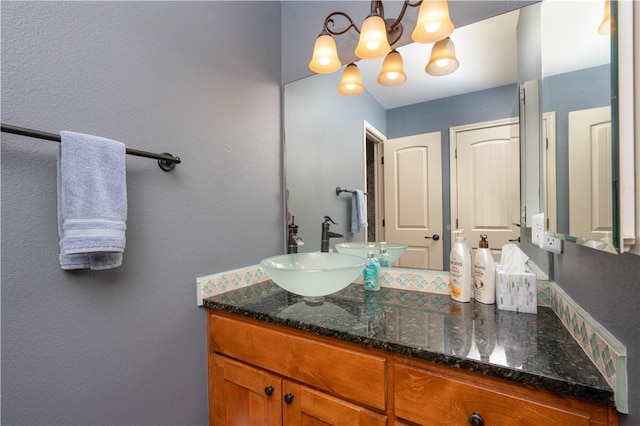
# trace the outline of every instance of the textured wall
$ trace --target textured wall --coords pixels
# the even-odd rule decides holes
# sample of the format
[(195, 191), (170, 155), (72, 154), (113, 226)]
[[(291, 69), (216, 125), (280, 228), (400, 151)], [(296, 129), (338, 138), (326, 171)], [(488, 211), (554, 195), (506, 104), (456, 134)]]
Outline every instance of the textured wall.
[(2, 1), (2, 122), (53, 132), (65, 129), (100, 135), (125, 142), (130, 147), (156, 152), (170, 151), (184, 160), (171, 174), (160, 170), (154, 160), (127, 156), (129, 210), (124, 266), (113, 270), (65, 272), (59, 268), (56, 216), (56, 144), (2, 133), (2, 424), (155, 424), (207, 424), (207, 401), (205, 312), (195, 304), (195, 277), (257, 263), (261, 258), (283, 252), (283, 215), (281, 181), (280, 77), (280, 2), (7, 2)]

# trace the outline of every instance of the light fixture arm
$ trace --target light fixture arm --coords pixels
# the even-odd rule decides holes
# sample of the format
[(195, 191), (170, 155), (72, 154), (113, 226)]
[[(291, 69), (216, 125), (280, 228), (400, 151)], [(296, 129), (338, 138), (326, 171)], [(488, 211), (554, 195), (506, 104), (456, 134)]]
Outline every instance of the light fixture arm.
[[(371, 12), (369, 16), (373, 15), (377, 15), (383, 18), (390, 38), (389, 43), (392, 45), (397, 42), (402, 34), (402, 26), (401, 22), (405, 14), (408, 7), (417, 7), (422, 4), (422, 0), (419, 0), (413, 3), (408, 0), (404, 1), (398, 17), (394, 19), (385, 19), (383, 2), (379, 0), (371, 0)], [(359, 35), (361, 31), (349, 15), (341, 11), (337, 11), (329, 14), (325, 19), (322, 31), (332, 35), (339, 35), (347, 33), (352, 27)], [(343, 29), (335, 29), (335, 16), (340, 16), (346, 19), (350, 24)]]
[[(345, 13), (340, 11), (336, 11), (328, 15), (325, 19), (323, 27), (323, 32), (326, 32), (332, 35), (340, 35), (345, 33), (349, 31), (349, 29), (354, 28), (359, 35), (360, 30), (349, 15)], [(340, 30), (335, 30), (329, 27), (335, 27), (335, 23), (334, 16), (341, 16), (345, 18), (349, 21), (349, 25), (345, 28)]]
[(402, 8), (397, 18), (391, 24), (387, 25), (388, 30), (389, 32), (394, 31), (397, 26), (402, 24), (401, 23), (402, 19), (403, 19), (405, 14), (408, 7), (418, 7), (422, 4), (422, 0), (419, 0), (412, 4), (409, 0), (405, 0), (403, 3)]

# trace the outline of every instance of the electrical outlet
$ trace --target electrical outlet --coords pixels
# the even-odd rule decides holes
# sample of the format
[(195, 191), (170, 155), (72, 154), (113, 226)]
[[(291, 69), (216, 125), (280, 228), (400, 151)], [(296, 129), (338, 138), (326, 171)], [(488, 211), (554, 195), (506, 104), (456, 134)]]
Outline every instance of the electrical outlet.
[(540, 213), (532, 216), (532, 244), (537, 246), (543, 249), (543, 239), (545, 235), (544, 230), (544, 213)]
[(545, 250), (550, 251), (557, 254), (562, 254), (562, 240), (559, 239), (550, 234), (545, 233), (543, 237), (542, 242), (541, 248)]

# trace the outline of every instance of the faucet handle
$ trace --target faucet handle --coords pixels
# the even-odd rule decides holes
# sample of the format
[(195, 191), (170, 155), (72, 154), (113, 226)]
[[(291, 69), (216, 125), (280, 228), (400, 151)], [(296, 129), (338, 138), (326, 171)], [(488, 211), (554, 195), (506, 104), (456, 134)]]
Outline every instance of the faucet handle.
[(338, 224), (332, 220), (329, 216), (325, 215), (324, 218), (324, 223), (330, 222), (334, 224)]

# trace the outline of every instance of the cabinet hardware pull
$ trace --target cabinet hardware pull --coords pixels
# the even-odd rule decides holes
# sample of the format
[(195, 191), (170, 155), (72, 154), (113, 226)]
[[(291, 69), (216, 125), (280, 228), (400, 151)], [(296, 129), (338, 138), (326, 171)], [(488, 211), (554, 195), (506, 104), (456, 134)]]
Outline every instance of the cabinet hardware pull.
[(264, 391), (267, 396), (271, 396), (273, 393), (275, 389), (273, 386), (269, 386), (265, 387)]
[(485, 423), (483, 419), (479, 413), (475, 412), (473, 412), (469, 417), (468, 421), (470, 426), (483, 426), (486, 424)]
[(441, 237), (437, 234), (432, 235), (434, 236), (425, 236), (425, 239), (433, 239), (434, 241), (438, 241), (440, 238)]
[(293, 393), (289, 393), (284, 395), (284, 400), (286, 404), (290, 404), (292, 403), (294, 398), (294, 394)]

